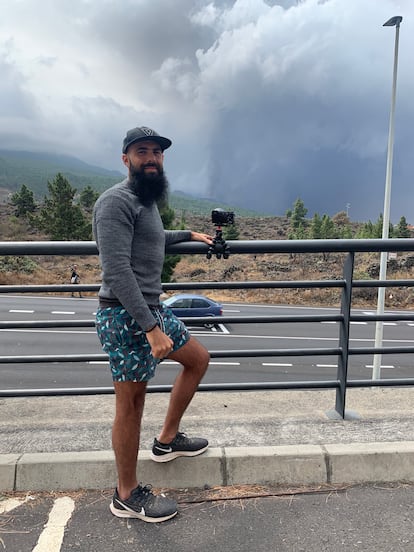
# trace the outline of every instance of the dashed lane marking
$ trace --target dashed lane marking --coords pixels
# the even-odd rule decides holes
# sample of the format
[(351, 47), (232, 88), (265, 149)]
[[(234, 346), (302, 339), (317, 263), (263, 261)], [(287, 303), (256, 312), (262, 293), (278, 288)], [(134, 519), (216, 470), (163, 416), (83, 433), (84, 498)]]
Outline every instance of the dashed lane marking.
[(56, 499), (49, 515), (48, 521), (43, 531), (40, 536), (36, 545), (32, 552), (59, 552), (63, 541), (64, 533), (67, 522), (70, 520), (75, 507), (75, 503), (73, 499), (69, 497), (62, 497), (57, 499)]
[(27, 313), (32, 314), (36, 311), (32, 310), (14, 309), (10, 309), (9, 312), (12, 313)]

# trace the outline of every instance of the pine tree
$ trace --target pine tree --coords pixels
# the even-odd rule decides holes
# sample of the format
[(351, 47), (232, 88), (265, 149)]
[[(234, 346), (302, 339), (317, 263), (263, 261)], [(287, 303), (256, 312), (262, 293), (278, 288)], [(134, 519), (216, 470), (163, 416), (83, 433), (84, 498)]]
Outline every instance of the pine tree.
[(319, 214), (315, 213), (312, 219), (310, 227), (310, 238), (313, 239), (321, 239), (322, 235), (322, 221)]
[(236, 225), (235, 224), (227, 226), (224, 230), (223, 235), (223, 236), (225, 240), (238, 240), (240, 235), (240, 233)]
[(92, 187), (88, 185), (81, 192), (79, 198), (79, 203), (84, 209), (88, 211), (92, 211), (94, 205), (100, 194), (92, 188)]
[(321, 238), (324, 239), (335, 239), (337, 238), (337, 234), (334, 222), (332, 220), (328, 215), (324, 214), (322, 218), (321, 227)]
[(411, 234), (405, 217), (401, 216), (400, 220), (395, 230), (395, 237), (400, 238), (409, 238)]
[(76, 189), (72, 188), (68, 180), (59, 172), (53, 181), (48, 183), (49, 197), (45, 197), (43, 205), (37, 217), (33, 217), (33, 223), (41, 230), (48, 234), (52, 240), (91, 240), (91, 226), (89, 221), (83, 214), (80, 206), (73, 203), (73, 199), (76, 193)]
[(23, 184), (19, 192), (14, 193), (11, 198), (11, 203), (16, 207), (15, 214), (18, 217), (24, 217), (32, 213), (36, 210), (36, 206), (33, 193), (27, 186)]
[(291, 224), (294, 229), (298, 229), (300, 225), (305, 229), (307, 224), (305, 219), (308, 209), (304, 205), (304, 201), (299, 198), (295, 201), (293, 210), (290, 218), (291, 220)]

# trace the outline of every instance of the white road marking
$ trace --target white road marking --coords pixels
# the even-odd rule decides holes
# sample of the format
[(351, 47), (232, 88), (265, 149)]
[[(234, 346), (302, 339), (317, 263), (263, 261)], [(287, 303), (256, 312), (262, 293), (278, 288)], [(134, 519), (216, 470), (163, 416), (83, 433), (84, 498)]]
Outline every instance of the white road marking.
[(15, 309), (10, 309), (9, 312), (12, 313), (28, 313), (32, 314), (36, 311), (32, 310)]
[(383, 325), (386, 326), (397, 326), (397, 323), (395, 322), (385, 322), (384, 320)]
[(350, 324), (353, 325), (367, 325), (367, 322), (361, 321), (351, 321)]
[(0, 514), (8, 513), (9, 512), (30, 500), (33, 500), (33, 496), (28, 495), (24, 498), (19, 499), (13, 498), (7, 499), (0, 501)]
[(72, 315), (76, 313), (75, 311), (51, 311), (51, 314), (59, 314)]
[(218, 324), (218, 327), (221, 329), (222, 333), (227, 334), (229, 334), (230, 333), (226, 326), (225, 326), (222, 324)]
[(50, 510), (48, 521), (43, 531), (40, 536), (36, 545), (32, 552), (60, 552), (63, 540), (65, 527), (71, 517), (75, 507), (75, 501), (69, 497), (62, 497), (56, 499), (51, 511)]
[[(381, 365), (380, 368), (391, 369), (395, 369), (395, 366), (391, 365)], [(372, 365), (365, 365), (366, 368), (370, 368), (371, 369), (375, 367)]]
[(338, 368), (337, 364), (316, 364), (316, 367), (323, 368)]
[(294, 365), (291, 363), (262, 363), (263, 366), (283, 367), (291, 367)]

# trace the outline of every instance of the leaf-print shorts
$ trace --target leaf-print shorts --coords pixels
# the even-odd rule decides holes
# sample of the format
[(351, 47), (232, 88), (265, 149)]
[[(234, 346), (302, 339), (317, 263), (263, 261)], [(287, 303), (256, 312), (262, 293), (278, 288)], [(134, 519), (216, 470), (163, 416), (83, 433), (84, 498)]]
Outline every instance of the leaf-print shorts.
[[(104, 351), (108, 354), (113, 381), (119, 382), (126, 381), (144, 382), (150, 380), (154, 375), (156, 366), (161, 361), (152, 357), (151, 348), (148, 342), (144, 331), (122, 306), (99, 308), (96, 315), (96, 329)], [(157, 307), (150, 307), (159, 327), (166, 334), (173, 340), (173, 351), (177, 350), (188, 342), (190, 335), (184, 323), (175, 316), (168, 307), (161, 305)]]

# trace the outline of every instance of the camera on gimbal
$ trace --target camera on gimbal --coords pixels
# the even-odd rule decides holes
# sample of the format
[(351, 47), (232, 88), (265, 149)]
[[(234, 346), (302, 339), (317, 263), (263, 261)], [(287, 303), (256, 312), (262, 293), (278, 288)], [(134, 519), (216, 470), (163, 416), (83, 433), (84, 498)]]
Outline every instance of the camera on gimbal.
[(222, 231), (222, 226), (234, 225), (234, 212), (226, 211), (220, 208), (216, 208), (211, 213), (211, 218), (212, 222), (216, 227), (216, 234), (213, 239), (213, 243), (209, 247), (207, 253), (207, 259), (210, 259), (214, 253), (217, 259), (223, 258), (228, 259), (230, 252), (230, 248), (223, 238)]

